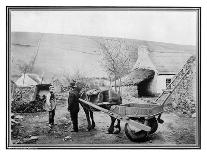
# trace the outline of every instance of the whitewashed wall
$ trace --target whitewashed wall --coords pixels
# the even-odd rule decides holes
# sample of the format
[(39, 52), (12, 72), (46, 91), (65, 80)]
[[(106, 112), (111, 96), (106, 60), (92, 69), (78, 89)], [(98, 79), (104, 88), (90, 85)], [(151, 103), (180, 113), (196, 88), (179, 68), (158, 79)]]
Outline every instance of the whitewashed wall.
[(157, 93), (161, 93), (163, 89), (166, 89), (166, 80), (167, 78), (171, 78), (171, 79), (175, 76), (173, 75), (158, 75), (154, 78), (156, 78), (156, 87)]
[[(155, 74), (154, 78), (153, 79), (149, 84), (148, 88), (147, 88), (150, 93), (155, 94), (161, 93), (163, 89), (166, 89), (166, 80), (167, 78), (171, 78), (171, 79), (175, 76), (173, 75), (161, 75)], [(135, 87), (122, 86), (122, 95), (124, 95), (128, 96), (130, 94), (132, 96), (137, 97), (138, 93), (137, 92), (137, 88)]]
[(155, 75), (151, 82), (149, 83), (149, 87), (147, 88), (150, 93), (154, 94), (161, 93), (163, 89), (166, 89), (166, 80), (167, 78), (171, 78), (172, 79), (174, 75), (161, 75), (155, 74)]
[(156, 73), (154, 77), (152, 80), (149, 84), (149, 88), (147, 89), (151, 92), (150, 93), (154, 94), (158, 93), (157, 90), (157, 78), (158, 80), (157, 75)]

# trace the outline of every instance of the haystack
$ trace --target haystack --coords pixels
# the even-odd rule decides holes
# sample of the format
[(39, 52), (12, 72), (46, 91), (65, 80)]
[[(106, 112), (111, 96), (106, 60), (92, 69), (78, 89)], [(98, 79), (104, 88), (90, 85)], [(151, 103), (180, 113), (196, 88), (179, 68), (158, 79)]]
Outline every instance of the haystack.
[(34, 74), (22, 74), (22, 76), (15, 82), (18, 87), (30, 87), (34, 86), (38, 84), (41, 84), (42, 82), (42, 80), (38, 75)]
[(189, 116), (193, 115), (196, 111), (198, 102), (197, 98), (198, 92), (197, 86), (199, 74), (196, 72), (198, 72), (196, 63), (196, 56), (191, 56), (187, 61), (188, 67), (189, 65), (188, 69), (190, 70), (185, 77), (178, 86), (175, 90), (172, 95), (169, 103), (171, 103), (175, 109), (181, 110), (183, 113), (184, 114), (188, 114)]
[(137, 68), (135, 69), (128, 75), (121, 80), (123, 80), (122, 85), (127, 86), (134, 85), (138, 85), (140, 82), (149, 80), (153, 79), (154, 75), (155, 75), (155, 71), (153, 70), (141, 68), (139, 69)]
[(140, 82), (149, 80), (153, 79), (154, 76), (157, 71), (149, 56), (149, 51), (147, 47), (146, 46), (142, 46), (138, 48), (138, 58), (130, 73), (124, 77), (122, 79), (122, 85), (126, 86), (133, 85), (138, 85)]

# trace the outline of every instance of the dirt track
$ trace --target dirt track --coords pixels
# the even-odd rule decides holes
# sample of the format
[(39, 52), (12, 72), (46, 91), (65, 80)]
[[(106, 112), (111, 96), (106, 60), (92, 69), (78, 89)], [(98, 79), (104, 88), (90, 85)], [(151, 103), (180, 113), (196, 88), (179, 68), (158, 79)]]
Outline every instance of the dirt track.
[[(196, 129), (196, 122), (195, 118), (191, 118), (180, 116), (176, 113), (164, 113), (162, 117), (165, 122), (164, 124), (160, 124), (157, 132), (147, 139), (146, 142), (138, 143), (131, 142), (126, 136), (123, 130), (125, 125), (121, 122), (122, 129), (121, 133), (117, 134), (108, 134), (107, 129), (110, 123), (110, 117), (105, 114), (101, 112), (95, 112), (94, 115), (96, 125), (95, 129), (89, 132), (87, 130), (87, 123), (85, 115), (82, 108), (79, 113), (79, 133), (71, 133), (71, 123), (66, 103), (59, 103), (56, 110), (55, 120), (55, 124), (56, 124), (52, 130), (47, 126), (48, 118), (48, 113), (46, 112), (30, 114), (24, 114), (21, 123), (20, 133), (19, 133), (17, 138), (15, 138), (13, 142), (16, 142), (17, 139), (33, 136), (38, 136), (38, 140), (34, 144), (66, 144), (67, 146), (71, 146), (71, 144), (78, 144), (80, 147), (80, 144), (135, 144), (139, 146), (142, 145), (158, 145), (160, 144), (165, 145), (192, 144), (196, 143), (195, 137)], [(70, 136), (67, 140), (63, 140), (66, 136)], [(13, 144), (16, 145), (22, 145), (20, 144)]]

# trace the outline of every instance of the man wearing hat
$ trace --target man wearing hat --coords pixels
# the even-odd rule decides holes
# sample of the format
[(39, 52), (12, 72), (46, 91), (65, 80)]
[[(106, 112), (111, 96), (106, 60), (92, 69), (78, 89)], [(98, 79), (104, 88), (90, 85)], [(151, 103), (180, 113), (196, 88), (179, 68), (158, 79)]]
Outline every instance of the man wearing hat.
[(70, 113), (71, 118), (73, 125), (73, 131), (71, 132), (78, 132), (78, 120), (79, 104), (79, 91), (76, 85), (76, 81), (72, 81), (70, 84), (70, 86), (71, 90), (69, 91), (68, 106), (68, 110)]
[(54, 119), (56, 106), (56, 102), (54, 92), (54, 87), (52, 86), (49, 87), (49, 92), (46, 97), (46, 101), (45, 108), (49, 113), (49, 125), (51, 128), (54, 124)]

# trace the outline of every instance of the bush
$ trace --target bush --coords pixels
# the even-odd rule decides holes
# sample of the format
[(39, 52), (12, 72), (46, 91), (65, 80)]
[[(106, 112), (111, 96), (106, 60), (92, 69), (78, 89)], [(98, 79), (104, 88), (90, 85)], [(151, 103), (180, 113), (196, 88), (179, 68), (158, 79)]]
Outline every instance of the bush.
[(14, 113), (32, 113), (45, 111), (44, 109), (44, 105), (43, 101), (39, 100), (38, 102), (37, 100), (29, 102), (29, 103), (22, 100), (17, 101), (13, 100), (15, 101), (12, 101), (11, 106), (11, 112)]

